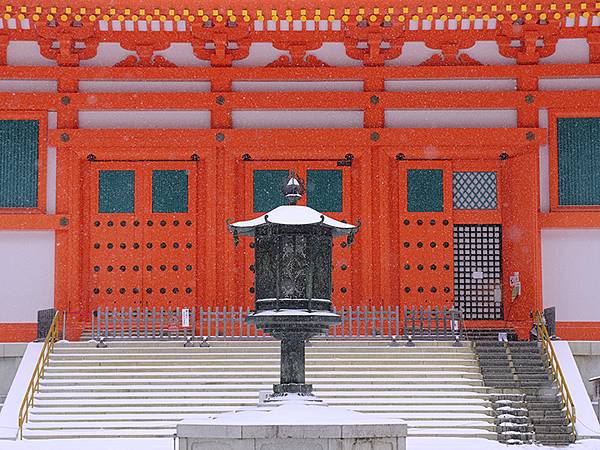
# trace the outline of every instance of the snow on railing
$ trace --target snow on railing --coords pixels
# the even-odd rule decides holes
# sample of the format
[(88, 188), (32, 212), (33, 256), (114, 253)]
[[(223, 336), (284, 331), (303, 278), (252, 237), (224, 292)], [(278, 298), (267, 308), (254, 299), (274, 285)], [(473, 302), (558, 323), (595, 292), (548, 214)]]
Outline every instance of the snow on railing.
[[(245, 319), (252, 311), (248, 308), (192, 308), (156, 308), (99, 308), (92, 313), (92, 339), (172, 339), (205, 338), (263, 338), (268, 336)], [(340, 322), (330, 327), (327, 333), (318, 337), (355, 338), (399, 338), (403, 337), (419, 339), (464, 339), (464, 332), (461, 312), (455, 309), (421, 308), (417, 309), (393, 307), (343, 307), (335, 311), (340, 315)]]

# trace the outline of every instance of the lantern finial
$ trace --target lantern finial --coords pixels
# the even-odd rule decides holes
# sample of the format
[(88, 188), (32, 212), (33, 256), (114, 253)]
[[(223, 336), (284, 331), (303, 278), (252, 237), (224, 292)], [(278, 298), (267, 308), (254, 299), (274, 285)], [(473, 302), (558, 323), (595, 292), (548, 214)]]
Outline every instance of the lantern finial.
[(295, 174), (295, 170), (292, 169), (285, 184), (283, 188), (283, 193), (288, 202), (289, 205), (295, 205), (300, 199), (305, 192), (303, 180)]

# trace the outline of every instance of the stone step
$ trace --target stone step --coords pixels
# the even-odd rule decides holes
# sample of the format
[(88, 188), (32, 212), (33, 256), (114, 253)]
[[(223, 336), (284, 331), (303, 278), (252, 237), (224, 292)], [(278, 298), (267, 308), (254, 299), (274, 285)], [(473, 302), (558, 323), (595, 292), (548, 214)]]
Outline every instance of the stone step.
[[(490, 424), (494, 424), (495, 417), (488, 412), (428, 412), (402, 412), (401, 417), (405, 420), (433, 423), (438, 423), (443, 420), (449, 422), (453, 425), (460, 424), (460, 422), (485, 422)], [(90, 421), (101, 422), (107, 420), (107, 415), (98, 413), (74, 414), (76, 413), (56, 415), (35, 412), (30, 415), (29, 423), (63, 423), (85, 421)], [(175, 421), (196, 416), (195, 414), (187, 414), (176, 411), (167, 410), (161, 415), (154, 414), (136, 413), (112, 415), (113, 420), (134, 422), (143, 421)], [(384, 416), (393, 416), (398, 417), (396, 413), (384, 413)]]
[[(101, 413), (107, 416), (114, 415), (143, 413), (147, 415), (161, 415), (167, 412), (171, 412), (183, 414), (214, 414), (227, 411), (234, 411), (248, 407), (254, 407), (255, 403), (246, 405), (242, 404), (230, 405), (190, 404), (166, 404), (165, 402), (126, 404), (121, 405), (115, 404), (111, 405), (105, 404), (87, 405), (69, 404), (61, 406), (57, 404), (48, 405), (41, 402), (34, 406), (36, 414), (48, 414), (52, 415), (71, 414), (97, 414)], [(359, 412), (390, 413), (400, 414), (407, 413), (431, 413), (443, 410), (445, 414), (450, 413), (481, 413), (493, 417), (493, 411), (486, 405), (428, 405), (416, 404), (396, 405), (392, 404), (378, 405), (343, 403), (336, 403), (329, 401), (330, 406), (343, 406)]]
[[(213, 408), (224, 406), (252, 406), (257, 404), (257, 398), (231, 398), (227, 399), (219, 398), (171, 398), (144, 397), (133, 399), (129, 398), (113, 399), (86, 398), (84, 403), (79, 398), (73, 399), (68, 398), (52, 399), (39, 399), (35, 402), (40, 411), (44, 408), (69, 408), (75, 410), (79, 408), (88, 408), (92, 407), (113, 409), (120, 408), (155, 407), (171, 408), (198, 407), (202, 408), (206, 407)], [(482, 399), (414, 398), (401, 398), (397, 397), (387, 398), (358, 397), (346, 398), (328, 397), (327, 403), (332, 406), (339, 406), (343, 405), (364, 407), (392, 407), (400, 409), (415, 408), (443, 407), (445, 409), (472, 407), (479, 408), (491, 408), (491, 402)]]
[[(325, 363), (331, 365), (346, 365), (355, 366), (374, 365), (381, 366), (405, 364), (412, 366), (429, 366), (433, 365), (444, 366), (460, 365), (477, 367), (476, 359), (460, 358), (450, 358), (446, 359), (436, 358), (425, 358), (421, 359), (400, 357), (396, 358), (337, 358), (319, 358), (309, 357), (306, 363), (310, 365), (319, 365)], [(240, 364), (254, 366), (261, 366), (271, 364), (279, 365), (280, 357), (264, 358), (229, 358), (215, 359), (182, 355), (179, 359), (170, 359), (169, 364), (200, 364), (235, 365)], [(96, 366), (103, 365), (131, 365), (131, 359), (122, 357), (111, 359), (93, 359), (89, 358), (81, 360), (69, 359), (69, 360), (50, 358), (48, 367)], [(135, 364), (146, 365), (165, 365), (164, 359), (149, 358), (143, 359), (135, 359)]]
[[(203, 364), (199, 362), (192, 365), (182, 363), (178, 364), (171, 364), (167, 366), (158, 364), (117, 364), (107, 364), (84, 366), (56, 366), (51, 364), (45, 369), (47, 374), (57, 374), (92, 373), (101, 374), (115, 372), (121, 373), (136, 372), (200, 372), (208, 369), (214, 372), (228, 372), (243, 373), (248, 370), (279, 371), (279, 363), (272, 363), (265, 365), (241, 365)], [(475, 365), (410, 365), (397, 363), (388, 365), (366, 364), (348, 364), (344, 365), (328, 364), (307, 364), (306, 371), (312, 373), (328, 372), (332, 373), (341, 372), (355, 372), (368, 373), (374, 371), (381, 374), (391, 372), (420, 372), (424, 371), (431, 372), (458, 373), (479, 373), (479, 368)]]
[[(162, 372), (138, 370), (133, 369), (129, 372), (117, 370), (100, 374), (94, 371), (86, 372), (77, 372), (57, 373), (49, 372), (45, 374), (45, 380), (72, 380), (76, 382), (81, 380), (102, 378), (106, 382), (115, 379), (122, 379), (128, 377), (134, 377), (139, 380), (144, 379), (166, 379), (175, 380), (179, 379), (201, 381), (210, 380), (219, 381), (223, 376), (232, 379), (250, 379), (258, 377), (276, 379), (279, 375), (279, 370), (274, 368), (261, 371), (246, 370), (242, 371), (196, 371), (184, 372), (176, 370)], [(321, 380), (332, 380), (338, 378), (340, 382), (354, 379), (358, 380), (375, 379), (413, 379), (413, 378), (438, 380), (453, 379), (464, 379), (481, 380), (481, 374), (472, 372), (456, 371), (437, 371), (417, 372), (392, 370), (384, 372), (376, 371), (345, 370), (335, 371), (335, 378), (333, 374), (321, 373), (307, 369), (305, 377), (315, 383)]]
[[(116, 394), (121, 399), (131, 400), (157, 398), (168, 400), (173, 399), (209, 399), (233, 399), (237, 400), (242, 399), (257, 402), (259, 396), (257, 390), (221, 392), (223, 391), (201, 392), (188, 390), (181, 392), (150, 391), (132, 392), (119, 391), (97, 392), (80, 391), (79, 393), (73, 392), (59, 392), (42, 390), (34, 396), (36, 400), (87, 400), (92, 401), (97, 399), (104, 400), (114, 399)], [(411, 392), (403, 391), (391, 391), (387, 390), (377, 391), (358, 391), (340, 392), (319, 390), (314, 392), (324, 400), (331, 398), (339, 399), (354, 398), (378, 399), (387, 398), (397, 402), (417, 400), (424, 402), (441, 398), (438, 391)], [(490, 402), (489, 398), (479, 393), (451, 392), (445, 392), (444, 401), (450, 401), (454, 399), (461, 402), (471, 399), (478, 402)], [(269, 386), (261, 386), (265, 388)]]
[[(168, 380), (163, 383), (147, 384), (114, 384), (92, 385), (85, 383), (74, 385), (67, 383), (41, 382), (40, 392), (59, 393), (110, 393), (114, 394), (142, 392), (157, 392), (161, 393), (180, 392), (194, 392), (209, 395), (214, 395), (214, 393), (244, 392), (248, 391), (256, 395), (259, 391), (272, 388), (269, 383), (247, 382), (243, 384), (207, 384), (183, 382), (175, 385)], [(477, 396), (487, 399), (490, 388), (479, 386), (451, 384), (372, 384), (364, 385), (359, 383), (347, 385), (321, 383), (314, 385), (315, 390), (330, 392), (340, 395), (347, 393), (352, 396), (354, 392), (359, 392), (367, 390), (375, 395), (379, 392), (397, 392), (407, 395), (411, 393), (418, 395), (454, 395)]]
[[(131, 360), (145, 360), (149, 359), (166, 361), (179, 360), (183, 358), (213, 360), (227, 360), (231, 359), (254, 360), (258, 355), (258, 360), (279, 360), (279, 353), (251, 353), (217, 352), (203, 351), (206, 353), (198, 352), (187, 353), (183, 352), (161, 353), (121, 353), (73, 354), (56, 354), (52, 355), (52, 361), (83, 361), (116, 360), (120, 359)], [(408, 360), (467, 360), (477, 362), (467, 353), (460, 353), (406, 352), (398, 353), (388, 352), (377, 354), (377, 359)], [(337, 353), (329, 353), (307, 354), (307, 361), (326, 359), (338, 360), (353, 359), (357, 360), (374, 358), (374, 354), (369, 352), (351, 352)]]
[[(64, 437), (172, 436), (175, 423), (183, 418), (199, 414), (213, 414), (255, 407), (259, 391), (270, 391), (279, 376), (279, 343), (271, 340), (209, 340), (209, 347), (183, 347), (183, 341), (108, 341), (108, 348), (96, 348), (94, 343), (58, 343), (41, 382), (24, 436), (32, 439)], [(314, 339), (307, 348), (307, 382), (314, 384), (314, 391), (333, 407), (345, 407), (366, 413), (375, 413), (402, 417), (408, 422), (409, 432), (419, 436), (475, 436), (496, 439), (496, 420), (489, 389), (484, 386), (477, 358), (468, 342), (457, 348), (450, 342), (417, 341), (415, 347), (407, 347), (401, 342), (394, 347), (385, 339), (323, 341)]]
[[(67, 377), (55, 379), (45, 378), (39, 383), (43, 386), (94, 386), (103, 385), (124, 386), (154, 385), (185, 386), (192, 384), (204, 384), (208, 386), (215, 386), (219, 388), (224, 385), (230, 385), (245, 386), (248, 381), (242, 378), (235, 379), (229, 378), (191, 380), (187, 377), (179, 379), (172, 379), (168, 377), (158, 378), (148, 378), (140, 379), (139, 377), (110, 379), (100, 378), (72, 379)], [(337, 382), (348, 386), (357, 385), (362, 386), (369, 385), (370, 389), (379, 386), (393, 385), (400, 381), (405, 385), (414, 385), (423, 386), (430, 385), (437, 386), (441, 382), (447, 383), (447, 386), (457, 385), (484, 388), (481, 380), (466, 378), (446, 378), (438, 379), (434, 378), (428, 379), (422, 378), (408, 378), (400, 380), (397, 378), (381, 380), (370, 378), (322, 378), (317, 380), (313, 379), (307, 380), (314, 385), (326, 385)], [(261, 380), (268, 385), (279, 381), (276, 376), (265, 377)]]

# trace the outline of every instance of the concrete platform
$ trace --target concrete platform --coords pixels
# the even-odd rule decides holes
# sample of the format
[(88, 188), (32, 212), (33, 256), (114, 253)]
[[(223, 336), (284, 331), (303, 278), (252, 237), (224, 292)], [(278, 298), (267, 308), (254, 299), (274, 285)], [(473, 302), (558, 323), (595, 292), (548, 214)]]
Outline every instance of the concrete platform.
[(364, 414), (353, 411), (321, 405), (306, 404), (301, 401), (286, 401), (281, 406), (268, 410), (258, 407), (249, 410), (184, 420), (177, 425), (177, 434), (180, 450), (211, 450), (216, 449), (241, 450), (273, 450), (277, 449), (296, 450), (348, 450), (360, 448), (366, 450), (406, 450), (407, 425), (401, 420), (373, 414)]

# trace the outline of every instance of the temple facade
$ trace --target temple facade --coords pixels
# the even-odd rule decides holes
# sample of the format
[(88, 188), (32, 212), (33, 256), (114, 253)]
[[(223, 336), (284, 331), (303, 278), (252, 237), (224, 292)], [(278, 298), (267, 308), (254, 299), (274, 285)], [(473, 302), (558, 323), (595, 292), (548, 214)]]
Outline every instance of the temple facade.
[(72, 3), (24, 0), (1, 5), (0, 18), (0, 342), (35, 338), (37, 311), (51, 307), (67, 313), (67, 335), (76, 338), (98, 308), (245, 308), (254, 305), (254, 250), (248, 241), (233, 249), (226, 223), (230, 218), (257, 217), (286, 202), (280, 190), (291, 169), (307, 186), (301, 203), (341, 221), (361, 224), (360, 239), (352, 246), (336, 241), (333, 250), (333, 301), (336, 306), (460, 308), (468, 328), (514, 328), (522, 338), (530, 332), (533, 313), (555, 305), (559, 336), (569, 339), (600, 339), (600, 276), (600, 68), (600, 2), (409, 2), (405, 5), (330, 1), (298, 3), (275, 0), (270, 8), (257, 8), (254, 2), (224, 3), (208, 0), (201, 8), (181, 1), (158, 0), (150, 7), (134, 3), (83, 0)]

